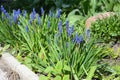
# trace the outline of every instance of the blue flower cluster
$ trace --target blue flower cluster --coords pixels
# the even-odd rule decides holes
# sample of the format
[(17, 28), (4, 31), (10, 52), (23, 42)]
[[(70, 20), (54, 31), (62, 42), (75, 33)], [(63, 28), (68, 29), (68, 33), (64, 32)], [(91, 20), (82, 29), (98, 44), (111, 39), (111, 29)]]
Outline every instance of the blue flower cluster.
[(16, 10), (13, 10), (13, 17), (14, 23), (17, 23), (19, 16), (21, 13), (20, 14), (20, 9)]
[(57, 15), (57, 16), (55, 17), (60, 18), (61, 12), (63, 10), (59, 9), (58, 8)]
[(78, 36), (78, 33), (76, 33), (75, 40), (77, 44), (79, 44), (83, 42), (83, 38), (82, 35)]
[(44, 15), (44, 10), (42, 6), (41, 10), (41, 14)]
[(27, 13), (27, 12), (28, 11), (24, 10), (23, 16), (26, 17)]
[[(74, 31), (74, 26), (73, 24), (71, 28), (69, 25), (69, 21), (67, 19), (66, 22), (66, 30), (69, 37), (71, 36)], [(74, 43), (81, 44), (84, 40), (82, 35), (79, 36), (77, 32), (73, 40)], [(59, 33), (62, 33), (62, 21), (60, 20), (58, 24)]]
[[(36, 13), (35, 8), (33, 8), (32, 13), (31, 11), (30, 18), (29, 22), (31, 25), (36, 18), (38, 22), (37, 22), (40, 26), (42, 23), (41, 22), (41, 18), (39, 14), (37, 14), (37, 11)], [(74, 25), (70, 26), (69, 23), (68, 19), (67, 21), (66, 19), (66, 31), (68, 36), (72, 39), (72, 35), (74, 31)], [(20, 9), (16, 10), (13, 10), (12, 21), (13, 19), (14, 23), (16, 23), (20, 24), (19, 20), (18, 22), (19, 17), (21, 14), (21, 13)], [(62, 20), (60, 20), (61, 13), (61, 9), (58, 9), (57, 13), (56, 18), (59, 18), (58, 27), (59, 33), (62, 34), (63, 32), (62, 28), (63, 30)], [(81, 34), (80, 37), (77, 32), (73, 40), (73, 42), (74, 42), (78, 44), (82, 43), (83, 42), (83, 38)], [(5, 15), (8, 19), (10, 16), (6, 11), (3, 6), (1, 6), (1, 10)], [(27, 16), (27, 12), (25, 9), (24, 12), (23, 11), (22, 16), (26, 18)], [(48, 28), (50, 28), (51, 24), (50, 20), (48, 20), (47, 25)], [(27, 24), (25, 28), (26, 32), (29, 32), (29, 27)], [(87, 30), (86, 33), (89, 38), (90, 36), (90, 30)], [(44, 15), (44, 11), (45, 12), (43, 8), (41, 8), (41, 15)], [(53, 17), (53, 15), (51, 11), (49, 11), (49, 17)], [(11, 22), (10, 24), (12, 24)]]
[(27, 25), (26, 28), (26, 32), (29, 32), (29, 29)]
[(38, 16), (38, 23), (40, 26), (41, 23), (41, 19), (39, 14)]
[(36, 12), (34, 8), (33, 9), (33, 10), (31, 14), (30, 15), (30, 19), (33, 20), (36, 18)]
[(90, 36), (90, 29), (87, 29), (86, 32), (86, 36), (89, 40)]
[(69, 37), (70, 36), (71, 36), (74, 31), (74, 26), (73, 24), (71, 28), (69, 25), (69, 21), (67, 19), (66, 24), (66, 29)]
[(8, 19), (10, 18), (10, 17), (9, 13), (5, 10), (3, 6), (1, 6), (1, 10)]

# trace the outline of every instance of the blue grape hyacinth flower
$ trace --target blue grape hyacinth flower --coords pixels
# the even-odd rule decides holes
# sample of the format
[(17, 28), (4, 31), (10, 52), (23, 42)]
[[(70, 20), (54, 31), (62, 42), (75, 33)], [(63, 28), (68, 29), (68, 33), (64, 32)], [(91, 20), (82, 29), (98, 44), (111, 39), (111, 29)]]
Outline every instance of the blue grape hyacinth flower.
[(69, 22), (70, 21), (66, 20), (66, 29), (69, 37), (70, 36), (71, 36), (74, 31), (74, 25), (71, 26), (73, 27), (69, 27)]
[(7, 12), (3, 6), (1, 4), (1, 11), (5, 14)]
[(66, 27), (67, 31), (69, 27), (69, 22), (70, 21), (66, 20)]
[(41, 15), (44, 15), (44, 10), (42, 6), (41, 9)]
[(30, 19), (33, 20), (35, 19), (35, 16), (33, 12), (30, 14)]
[(58, 28), (60, 33), (62, 33), (62, 20), (60, 20), (58, 24)]
[(72, 40), (78, 44), (81, 44), (84, 40), (83, 41), (83, 36), (81, 34), (79, 37), (77, 32), (75, 38), (76, 39)]
[(18, 20), (20, 13), (20, 9), (16, 10), (13, 10), (13, 18), (15, 24)]
[(29, 20), (29, 23), (32, 24), (32, 20)]
[[(5, 10), (3, 6), (1, 4), (1, 12), (3, 12), (5, 16), (9, 19), (10, 17), (9, 13)], [(3, 18), (3, 17), (2, 16), (2, 18)]]
[(73, 27), (68, 27), (67, 32), (69, 37), (70, 36), (71, 36), (74, 31), (74, 25), (71, 26)]
[(27, 25), (26, 28), (26, 32), (29, 32), (29, 29)]
[(24, 10), (23, 16), (26, 17), (27, 13), (27, 12), (28, 11)]
[(87, 38), (90, 38), (90, 29), (88, 29), (87, 28), (86, 33)]
[(1, 10), (2, 12), (6, 12), (6, 11), (2, 5), (1, 6)]
[(17, 21), (17, 15), (14, 15), (13, 18), (15, 24)]
[(30, 19), (33, 20), (36, 18), (36, 12), (34, 7), (33, 10), (31, 14), (30, 15)]
[(10, 16), (8, 12), (6, 12), (5, 15), (9, 20)]
[(36, 15), (36, 12), (34, 7), (33, 10), (33, 14)]
[(19, 15), (21, 14), (20, 9), (17, 10), (17, 11), (18, 16)]
[(39, 14), (38, 16), (38, 23), (40, 26), (41, 23), (41, 19)]
[(55, 17), (60, 18), (61, 13), (61, 9), (58, 9), (57, 14), (57, 16)]
[(73, 34), (74, 30), (74, 25), (72, 25), (71, 31)]

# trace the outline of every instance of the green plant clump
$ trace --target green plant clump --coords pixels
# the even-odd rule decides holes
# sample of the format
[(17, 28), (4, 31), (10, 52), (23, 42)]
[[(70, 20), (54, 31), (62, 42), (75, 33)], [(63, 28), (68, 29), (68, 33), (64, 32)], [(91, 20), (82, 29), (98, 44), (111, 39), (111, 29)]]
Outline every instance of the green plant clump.
[(6, 44), (10, 44), (12, 52), (12, 54), (16, 55), (16, 58), (26, 65), (32, 70), (37, 73), (41, 74), (44, 76), (40, 76), (40, 80), (48, 80), (52, 78), (56, 80), (78, 80), (86, 78), (89, 80), (94, 76), (94, 73), (97, 67), (97, 63), (101, 58), (105, 56), (104, 48), (100, 46), (95, 45), (95, 44), (94, 40), (89, 40), (87, 43), (85, 40), (84, 35), (80, 29), (79, 25), (75, 24), (76, 25), (70, 25), (68, 19), (67, 21), (65, 15), (59, 15), (61, 14), (61, 10), (59, 9), (56, 14), (50, 13), (49, 15), (45, 15), (44, 13), (44, 9), (42, 7), (41, 10), (42, 15), (40, 15), (36, 12), (34, 8), (30, 15), (24, 10), (22, 13), (20, 9), (12, 11), (14, 12), (10, 14), (6, 12), (6, 11), (3, 6), (1, 6), (2, 14), (0, 21), (0, 42)]
[(91, 27), (91, 36), (97, 38), (95, 39), (99, 42), (103, 42), (108, 43), (112, 41), (113, 42), (119, 42), (120, 40), (120, 22), (119, 24), (120, 19), (120, 15), (119, 14), (115, 14), (117, 15), (111, 16), (111, 17), (96, 21)]

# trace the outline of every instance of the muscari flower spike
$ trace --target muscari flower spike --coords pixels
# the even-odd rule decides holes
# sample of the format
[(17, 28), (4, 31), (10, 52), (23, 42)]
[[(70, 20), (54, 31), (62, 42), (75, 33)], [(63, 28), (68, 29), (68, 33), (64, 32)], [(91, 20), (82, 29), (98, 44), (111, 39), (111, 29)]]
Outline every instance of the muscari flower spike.
[(49, 17), (52, 17), (53, 15), (53, 14), (50, 9), (49, 13)]
[(39, 15), (38, 16), (38, 22), (39, 26), (41, 23), (41, 19)]
[(29, 20), (29, 23), (32, 24), (32, 20)]
[(69, 21), (67, 19), (66, 24), (66, 29), (69, 37), (70, 36), (71, 36), (74, 31), (74, 25), (71, 26), (73, 27), (69, 27)]
[(30, 14), (30, 19), (33, 20), (35, 19), (33, 12)]
[(36, 12), (34, 7), (33, 10), (31, 14), (30, 15), (31, 20), (34, 20), (36, 17)]
[(21, 14), (20, 9), (17, 10), (17, 11), (18, 16), (19, 15)]
[(73, 24), (71, 30), (73, 34), (74, 31), (74, 26)]
[(17, 21), (17, 15), (14, 15), (13, 18), (15, 24)]
[(13, 18), (15, 24), (17, 21), (17, 11), (15, 10), (13, 10)]
[(27, 12), (28, 11), (24, 10), (23, 16), (26, 17), (27, 13)]
[(28, 26), (26, 26), (26, 32), (30, 31), (29, 30)]
[(33, 10), (33, 14), (36, 15), (36, 12), (34, 7)]
[(9, 20), (8, 18), (10, 27), (12, 27), (12, 19), (10, 17)]
[(8, 19), (10, 18), (10, 17), (9, 13), (5, 10), (3, 6), (1, 4), (1, 10)]
[(14, 23), (16, 23), (19, 17), (20, 13), (20, 9), (16, 10), (13, 10), (13, 17)]
[(79, 37), (77, 32), (76, 34), (75, 38), (75, 42), (78, 44), (81, 44), (83, 42), (83, 38), (81, 34)]
[(44, 10), (42, 6), (41, 9), (41, 14), (44, 15)]
[(57, 18), (60, 18), (61, 13), (61, 9), (58, 9), (57, 14)]
[(66, 27), (67, 31), (69, 27), (69, 22), (70, 21), (66, 20)]
[(67, 30), (68, 36), (71, 36), (74, 31), (74, 26), (73, 24), (71, 28), (70, 26)]
[(62, 33), (62, 20), (60, 20), (58, 24), (58, 28), (60, 33)]
[(1, 11), (4, 12), (4, 10), (5, 10), (3, 6), (1, 4)]
[(5, 15), (9, 20), (10, 16), (8, 12), (6, 12)]
[(88, 29), (87, 28), (86, 33), (87, 38), (90, 38), (90, 29)]
[(1, 4), (1, 11), (5, 14), (7, 12)]

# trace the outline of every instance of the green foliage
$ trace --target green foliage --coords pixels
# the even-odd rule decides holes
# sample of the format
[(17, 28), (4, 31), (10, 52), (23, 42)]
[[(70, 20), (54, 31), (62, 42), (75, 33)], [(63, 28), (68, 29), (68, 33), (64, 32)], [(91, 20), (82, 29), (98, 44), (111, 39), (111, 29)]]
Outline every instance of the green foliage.
[(45, 11), (48, 12), (50, 11), (48, 10), (50, 10), (54, 11), (55, 9), (60, 8), (64, 11), (62, 12), (66, 12), (67, 14), (73, 10), (75, 9), (79, 9), (82, 14), (85, 15), (89, 15), (93, 14), (97, 12), (108, 11), (119, 11), (120, 1), (118, 0), (9, 0), (5, 3), (1, 5), (3, 5), (9, 10), (11, 11), (13, 9), (28, 9), (26, 10), (30, 12), (34, 6), (35, 9), (36, 7), (37, 12), (40, 12), (40, 8), (43, 7), (44, 7)]
[(58, 8), (63, 8), (63, 11), (69, 12), (70, 11), (78, 6), (80, 1), (78, 0), (73, 1), (75, 0), (21, 0), (23, 1), (19, 0), (8, 0), (5, 5), (5, 2), (3, 5), (12, 10), (13, 9), (27, 9), (27, 11), (31, 11), (31, 10), (33, 7), (36, 8), (37, 12), (40, 12), (40, 8), (43, 7), (44, 7), (46, 12), (50, 11), (48, 10), (53, 10), (53, 11)]
[(90, 70), (86, 79), (87, 80), (91, 80), (94, 75), (95, 71), (97, 67), (98, 66), (91, 66)]
[(42, 74), (39, 78), (39, 80), (48, 80), (48, 77), (43, 75)]
[(118, 15), (112, 16), (110, 18), (102, 19), (104, 20), (99, 20), (95, 23), (92, 25), (91, 30), (91, 36), (95, 37), (97, 41), (98, 40), (100, 42), (113, 42), (111, 41), (115, 42), (120, 41), (120, 30), (119, 25), (120, 27), (119, 19), (120, 21), (119, 13)]
[(83, 17), (81, 15), (80, 11), (77, 9), (72, 10), (68, 15), (67, 18), (69, 20), (70, 24), (70, 25), (74, 24), (74, 23), (79, 21), (83, 19)]
[[(106, 80), (119, 80), (120, 78), (120, 74), (119, 70), (120, 72), (119, 67), (120, 67), (119, 64), (113, 63), (115, 64), (110, 65), (107, 63), (102, 63), (104, 64), (100, 65), (99, 66), (97, 69), (96, 73), (94, 77), (96, 78), (99, 77), (99, 79)], [(110, 61), (110, 63), (111, 63), (111, 62)]]
[[(94, 39), (90, 39), (87, 43), (83, 35), (86, 35), (84, 34), (82, 27), (79, 26), (79, 24), (76, 23), (77, 20), (74, 21), (74, 30), (72, 32), (71, 35), (68, 34), (68, 32), (72, 28), (71, 25), (66, 26), (66, 15), (62, 15), (59, 18), (56, 18), (56, 14), (53, 14), (53, 16), (52, 17), (44, 14), (39, 17), (39, 14), (38, 14), (33, 10), (33, 13), (36, 13), (35, 15), (32, 15), (32, 13), (29, 15), (28, 13), (26, 16), (17, 13), (17, 14), (10, 14), (10, 17), (8, 18), (3, 13), (2, 18), (0, 20), (0, 42), (5, 44), (10, 44), (14, 48), (16, 49), (16, 52), (18, 52), (16, 56), (21, 62), (28, 66), (30, 69), (33, 70), (34, 72), (41, 73), (47, 76), (40, 76), (40, 79), (44, 79), (44, 80), (49, 79), (52, 77), (56, 79), (69, 80), (70, 79), (78, 80), (86, 77), (87, 75), (89, 79), (92, 78), (93, 74), (92, 75), (89, 74), (90, 72), (93, 72), (94, 73), (95, 69), (91, 69), (92, 66), (96, 66), (99, 59), (99, 60), (107, 54), (104, 54), (105, 53), (104, 46), (98, 46), (95, 43)], [(18, 14), (17, 22), (14, 21), (16, 16)], [(60, 32), (60, 27), (62, 28), (62, 32)], [(60, 21), (62, 21), (62, 24), (60, 24)], [(50, 22), (50, 25), (48, 25), (48, 22)], [(36, 18), (33, 19), (31, 16)], [(30, 22), (30, 20), (33, 20)], [(40, 21), (40, 23), (39, 22)]]
[(1, 57), (3, 52), (7, 50), (10, 46), (11, 45), (7, 45), (2, 48), (1, 46), (0, 51), (0, 57)]
[[(79, 6), (80, 12), (81, 10), (84, 15), (89, 15), (93, 14), (97, 12), (110, 11), (119, 11), (117, 7), (120, 5), (120, 4), (119, 0), (113, 0), (115, 1), (111, 0), (81, 0)], [(117, 5), (116, 6), (116, 4), (117, 4)]]

